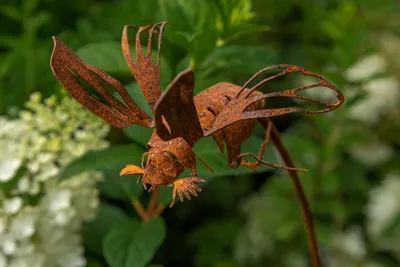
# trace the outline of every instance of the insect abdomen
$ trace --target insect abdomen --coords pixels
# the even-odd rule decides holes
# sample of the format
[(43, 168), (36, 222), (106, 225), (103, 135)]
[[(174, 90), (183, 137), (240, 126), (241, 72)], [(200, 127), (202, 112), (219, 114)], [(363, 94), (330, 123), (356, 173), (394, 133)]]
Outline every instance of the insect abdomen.
[[(230, 83), (223, 82), (215, 85), (203, 91), (194, 97), (195, 104), (199, 117), (202, 128), (207, 131), (211, 128), (215, 120), (215, 119), (229, 101), (235, 98), (241, 87)], [(249, 119), (236, 122), (219, 131), (212, 135), (222, 153), (224, 150), (224, 144), (227, 144), (229, 163), (232, 163), (240, 152), (240, 147), (243, 142), (251, 136), (254, 127), (255, 119)], [(263, 108), (263, 101), (259, 101), (245, 109), (249, 111)], [(254, 91), (251, 95), (263, 94), (258, 91)], [(244, 95), (248, 92), (248, 89), (241, 93)]]

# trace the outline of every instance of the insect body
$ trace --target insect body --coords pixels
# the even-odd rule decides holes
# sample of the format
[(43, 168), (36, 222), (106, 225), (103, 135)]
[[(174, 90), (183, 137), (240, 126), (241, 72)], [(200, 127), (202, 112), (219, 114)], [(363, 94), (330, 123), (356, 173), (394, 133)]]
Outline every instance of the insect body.
[[(153, 118), (140, 109), (131, 98), (121, 83), (98, 68), (86, 64), (60, 40), (54, 37), (55, 44), (51, 60), (51, 65), (54, 75), (75, 99), (92, 112), (115, 127), (123, 128), (133, 124), (137, 124), (155, 129), (147, 145), (148, 151), (143, 156), (141, 167), (129, 165), (122, 169), (120, 175), (138, 175), (145, 188), (150, 184), (149, 193), (159, 185), (174, 186), (172, 206), (178, 195), (182, 202), (184, 194), (190, 200), (190, 194), (196, 196), (201, 190), (198, 184), (205, 181), (197, 176), (196, 165), (196, 156), (192, 148), (202, 137), (212, 136), (222, 153), (226, 144), (229, 167), (246, 166), (256, 171), (261, 163), (276, 168), (282, 168), (293, 171), (301, 169), (273, 164), (262, 159), (273, 126), (270, 117), (296, 112), (311, 114), (318, 114), (328, 112), (337, 108), (343, 103), (344, 98), (340, 91), (321, 76), (310, 72), (302, 67), (291, 65), (277, 65), (262, 69), (241, 86), (223, 82), (213, 86), (193, 97), (194, 73), (189, 69), (181, 73), (173, 80), (165, 91), (161, 92), (160, 79), (160, 53), (163, 30), (166, 22), (156, 24), (140, 27), (136, 36), (136, 63), (132, 60), (127, 33), (129, 26), (124, 27), (122, 39), (123, 54), (153, 113)], [(294, 72), (318, 78), (319, 82), (307, 86), (271, 93), (263, 93), (256, 90), (261, 86), (272, 80)], [(288, 97), (300, 99), (320, 104), (326, 108), (316, 111), (310, 111), (299, 108), (266, 109), (264, 105), (265, 99), (274, 97)], [(266, 137), (259, 154), (241, 153), (241, 144), (251, 136), (254, 125), (257, 120), (265, 127)], [(335, 91), (338, 101), (333, 104), (324, 103), (295, 93), (315, 87), (326, 87)], [(76, 74), (94, 89), (105, 101), (100, 100), (89, 93), (72, 73)], [(280, 72), (262, 80), (252, 87), (249, 86), (255, 79), (269, 70), (280, 70)], [(140, 42), (140, 35), (144, 32), (148, 32), (149, 36), (146, 56), (143, 51)], [(153, 63), (152, 52), (153, 35), (158, 36), (158, 47), (157, 62)], [(124, 102), (119, 101), (105, 88), (104, 82), (114, 88)], [(191, 177), (177, 179), (186, 168), (191, 169)], [(257, 162), (249, 162), (242, 158), (246, 156), (253, 157)]]
[[(202, 191), (196, 184), (205, 181), (197, 176), (195, 155), (192, 148), (195, 143), (200, 140), (200, 136), (196, 136), (191, 139), (188, 137), (187, 142), (184, 138), (179, 137), (166, 141), (162, 140), (155, 131), (148, 143), (149, 152), (145, 153), (148, 157), (146, 165), (141, 167), (144, 169), (142, 183), (151, 185), (150, 192), (158, 185), (169, 185), (173, 184), (178, 176), (187, 168), (191, 169), (192, 178), (184, 178), (176, 181), (173, 199), (175, 200), (177, 193), (183, 201), (183, 193), (190, 200), (190, 194), (197, 196), (196, 191)], [(200, 124), (202, 130), (206, 131), (210, 130), (216, 118), (228, 101), (234, 98), (241, 88), (235, 85), (227, 83), (220, 83), (203, 91), (194, 98), (194, 103)], [(229, 166), (235, 167), (236, 161), (242, 162), (238, 157), (240, 153), (240, 147), (243, 142), (251, 136), (255, 121), (255, 119), (250, 119), (236, 122), (229, 126), (213, 134), (214, 138), (222, 153), (224, 152), (225, 142), (227, 146)], [(140, 174), (142, 171), (135, 166), (129, 165), (121, 171), (121, 175), (132, 174)], [(248, 110), (256, 110), (262, 108), (263, 102), (257, 102), (250, 106)], [(189, 70), (182, 75), (193, 75), (193, 73)], [(263, 95), (259, 92), (253, 92), (253, 95)], [(236, 133), (235, 135), (230, 135), (229, 132)]]

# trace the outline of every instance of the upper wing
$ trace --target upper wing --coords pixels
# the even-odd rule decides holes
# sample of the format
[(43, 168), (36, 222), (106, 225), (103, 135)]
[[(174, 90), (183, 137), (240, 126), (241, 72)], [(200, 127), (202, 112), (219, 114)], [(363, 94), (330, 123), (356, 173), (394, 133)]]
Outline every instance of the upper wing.
[[(150, 25), (139, 27), (135, 40), (136, 56), (136, 61), (134, 63), (131, 55), (128, 37), (128, 28), (136, 28), (127, 24), (123, 29), (122, 42), (122, 48), (125, 59), (133, 75), (145, 97), (151, 109), (153, 109), (155, 104), (161, 95), (160, 74), (160, 54), (163, 30), (165, 25), (168, 22), (160, 22), (153, 25)], [(149, 35), (148, 38), (147, 51), (146, 56), (143, 52), (140, 40), (140, 35), (147, 30)], [(158, 34), (157, 55), (157, 61), (154, 65), (152, 54), (152, 43), (154, 34)]]
[(179, 74), (171, 83), (155, 105), (153, 113), (154, 113), (155, 127), (158, 136), (165, 141), (178, 137), (182, 137), (191, 145), (192, 145), (203, 136), (203, 133), (194, 103), (193, 95), (194, 83), (194, 74), (191, 69), (187, 69)]
[[(137, 105), (130, 97), (126, 90), (120, 82), (94, 66), (87, 65), (69, 48), (58, 38), (53, 37), (54, 45), (50, 63), (53, 73), (63, 86), (75, 99), (92, 112), (110, 124), (115, 127), (122, 128), (126, 127), (132, 124), (137, 124), (148, 127), (151, 127), (151, 118), (143, 111)], [(94, 89), (103, 99), (107, 103), (104, 103), (92, 95), (84, 88), (80, 82), (72, 73), (74, 73), (82, 79)], [(121, 102), (108, 91), (103, 84), (104, 82), (113, 87), (122, 98), (126, 105)]]
[[(336, 109), (342, 105), (344, 101), (344, 96), (340, 91), (323, 77), (317, 74), (315, 74), (299, 66), (282, 64), (280, 65), (271, 66), (261, 70), (248, 80), (242, 87), (235, 99), (231, 99), (231, 100), (218, 115), (212, 127), (209, 131), (204, 133), (204, 136), (209, 136), (231, 124), (238, 121), (247, 119), (264, 118), (282, 115), (290, 113), (297, 112), (308, 114), (316, 114), (325, 113)], [(262, 95), (250, 96), (251, 93), (262, 85), (269, 81), (293, 72), (300, 72), (307, 76), (312, 76), (320, 79), (320, 81), (314, 84), (300, 87), (298, 88), (277, 92), (267, 93)], [(284, 108), (266, 109), (251, 111), (245, 111), (247, 107), (258, 101), (260, 101), (270, 97), (290, 97), (304, 100), (319, 104), (325, 107), (324, 109), (313, 111), (292, 107)], [(304, 96), (295, 93), (316, 87), (326, 87), (336, 92), (337, 102), (333, 104), (326, 103)], [(265, 72), (273, 69), (283, 69), (282, 71), (265, 79), (264, 79), (251, 88), (244, 96), (242, 94), (244, 90), (252, 81)]]

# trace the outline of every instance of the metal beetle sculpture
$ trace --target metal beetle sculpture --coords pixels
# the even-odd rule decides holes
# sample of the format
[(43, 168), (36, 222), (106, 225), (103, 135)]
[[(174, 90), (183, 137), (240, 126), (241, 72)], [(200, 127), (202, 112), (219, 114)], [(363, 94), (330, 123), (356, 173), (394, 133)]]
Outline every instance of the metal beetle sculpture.
[[(282, 64), (268, 67), (259, 71), (242, 86), (221, 82), (193, 96), (194, 82), (194, 73), (190, 68), (177, 75), (163, 93), (160, 84), (160, 57), (163, 29), (167, 22), (162, 22), (145, 26), (139, 28), (136, 37), (136, 63), (132, 59), (128, 38), (128, 25), (124, 27), (122, 37), (122, 48), (125, 59), (146, 100), (152, 111), (153, 118), (144, 112), (131, 98), (121, 83), (98, 68), (86, 64), (58, 38), (54, 37), (54, 48), (51, 58), (51, 67), (55, 76), (69, 93), (86, 108), (113, 126), (119, 128), (124, 128), (132, 124), (136, 124), (155, 129), (147, 145), (148, 151), (143, 155), (141, 167), (129, 165), (122, 169), (119, 175), (138, 175), (145, 188), (150, 192), (160, 185), (174, 186), (171, 207), (178, 196), (182, 202), (185, 195), (188, 200), (202, 190), (198, 185), (206, 181), (197, 176), (196, 165), (196, 155), (191, 148), (203, 137), (212, 136), (222, 153), (226, 144), (229, 167), (234, 168), (245, 166), (257, 171), (260, 164), (288, 170), (291, 174), (306, 170), (295, 168), (289, 157), (282, 156), (286, 166), (277, 165), (263, 160), (263, 155), (270, 138), (275, 145), (285, 150), (275, 127), (268, 118), (295, 112), (310, 114), (319, 114), (329, 112), (341, 106), (344, 100), (343, 94), (323, 77), (298, 66)], [(320, 79), (318, 83), (293, 89), (270, 93), (263, 93), (256, 90), (262, 85), (272, 80), (294, 72)], [(324, 109), (312, 111), (292, 107), (271, 109), (264, 108), (265, 99), (272, 97), (287, 97), (300, 99), (323, 105)], [(251, 136), (256, 120), (260, 122), (265, 129), (265, 141), (261, 146), (259, 155), (248, 153), (241, 153), (241, 144)], [(337, 102), (332, 104), (322, 102), (296, 93), (315, 87), (326, 87), (336, 92)], [(311, 248), (314, 252), (313, 263), (318, 267), (319, 263), (312, 224), (305, 197), (297, 178), (294, 185), (300, 187), (298, 194), (302, 203)], [(73, 73), (93, 88), (104, 99), (101, 101), (86, 90)], [(270, 70), (281, 71), (264, 79), (248, 89), (248, 87), (256, 78)], [(149, 33), (146, 55), (140, 43), (140, 37), (143, 32)], [(153, 62), (152, 51), (153, 37), (157, 37), (158, 45), (157, 62)], [(104, 82), (112, 87), (123, 98), (124, 104), (113, 96), (105, 87)], [(177, 179), (186, 167), (191, 170), (191, 177)], [(255, 163), (243, 159), (246, 155), (255, 159)], [(201, 163), (207, 165), (199, 159)]]

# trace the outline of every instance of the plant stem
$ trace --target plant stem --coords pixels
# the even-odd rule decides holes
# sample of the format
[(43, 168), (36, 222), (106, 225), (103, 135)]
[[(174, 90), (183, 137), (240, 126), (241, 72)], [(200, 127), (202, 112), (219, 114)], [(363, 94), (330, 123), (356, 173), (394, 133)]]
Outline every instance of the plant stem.
[(151, 196), (147, 209), (146, 213), (151, 217), (152, 217), (156, 207), (158, 203), (158, 201), (160, 194), (161, 190), (160, 186), (157, 186), (155, 190), (152, 192)]
[[(319, 267), (321, 266), (319, 257), (318, 248), (316, 241), (313, 223), (313, 221), (309, 207), (309, 205), (300, 181), (297, 172), (288, 170), (288, 172), (292, 180), (295, 190), (297, 196), (299, 200), (301, 205), (301, 209), (303, 217), (304, 225), (306, 229), (308, 240), (312, 265), (314, 267)], [(278, 131), (274, 124), (272, 124), (271, 139), (277, 149), (283, 160), (286, 166), (296, 168), (291, 158), (290, 154), (283, 143), (281, 139)], [(261, 121), (264, 127), (266, 127), (266, 121)]]
[(132, 200), (132, 204), (136, 210), (139, 216), (142, 220), (142, 221), (146, 221), (149, 220), (150, 217), (149, 216), (144, 209), (141, 203), (138, 199), (136, 199), (136, 198)]
[(165, 205), (161, 204), (159, 204), (155, 209), (153, 213), (154, 218), (155, 217), (160, 216), (162, 212), (163, 212), (166, 207)]

